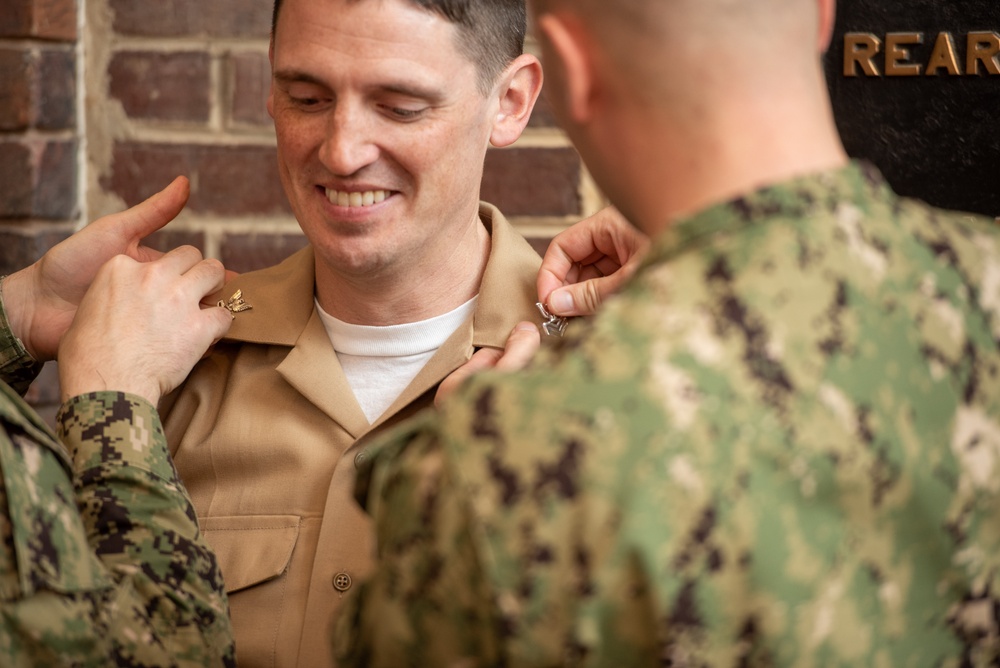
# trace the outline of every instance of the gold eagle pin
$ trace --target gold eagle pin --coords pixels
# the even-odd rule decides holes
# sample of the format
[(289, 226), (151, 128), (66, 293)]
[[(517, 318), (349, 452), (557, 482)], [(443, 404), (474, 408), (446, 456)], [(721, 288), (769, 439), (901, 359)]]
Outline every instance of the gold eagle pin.
[(229, 299), (228, 301), (220, 300), (217, 305), (228, 310), (231, 314), (233, 319), (235, 319), (237, 313), (239, 313), (250, 310), (254, 307), (244, 300), (242, 290), (237, 290)]

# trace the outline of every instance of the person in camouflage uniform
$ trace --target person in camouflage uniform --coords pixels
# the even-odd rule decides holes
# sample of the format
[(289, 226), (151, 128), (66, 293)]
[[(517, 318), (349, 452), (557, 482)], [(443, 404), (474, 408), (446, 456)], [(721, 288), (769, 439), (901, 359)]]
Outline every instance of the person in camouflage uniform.
[[(199, 262), (201, 254), (190, 248), (144, 264), (120, 257), (101, 272), (77, 312), (77, 303), (104, 260), (123, 251), (140, 260), (151, 260), (155, 254), (138, 248), (138, 238), (174, 217), (186, 198), (186, 186), (177, 185), (126, 214), (99, 221), (51, 251), (41, 262), (4, 280), (0, 317), (0, 532), (0, 666), (235, 666), (227, 602), (215, 557), (200, 536), (191, 501), (176, 475), (154, 404), (160, 392), (179, 382), (209, 344), (229, 327), (230, 317), (223, 309), (200, 310), (198, 298), (222, 284), (222, 266)], [(58, 412), (58, 436), (19, 397), (40, 369), (35, 360), (51, 357), (60, 340), (60, 379), (66, 401)], [(166, 299), (180, 292), (184, 309)], [(143, 366), (135, 365), (136, 356), (152, 358)], [(78, 320), (63, 334), (75, 314)], [(60, 307), (50, 306), (55, 294)]]
[(536, 17), (554, 106), (598, 181), (624, 213), (655, 240), (638, 273), (593, 321), (574, 325), (562, 346), (517, 375), (484, 374), (473, 379), (441, 406), (375, 447), (356, 493), (377, 524), (379, 569), (357, 594), (333, 635), (342, 666), (983, 666), (1000, 664), (1000, 348), (1000, 229), (990, 220), (946, 212), (895, 196), (873, 167), (849, 163), (836, 137), (818, 62), (832, 23), (833, 4), (824, 0), (620, 0), (537, 0)]

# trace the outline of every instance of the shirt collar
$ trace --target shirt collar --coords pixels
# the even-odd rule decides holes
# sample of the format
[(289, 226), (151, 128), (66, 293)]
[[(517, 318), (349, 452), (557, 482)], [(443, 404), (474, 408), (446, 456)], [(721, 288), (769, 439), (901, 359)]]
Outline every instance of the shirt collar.
[[(312, 247), (308, 246), (276, 266), (239, 276), (213, 297), (212, 301), (227, 300), (239, 289), (252, 309), (238, 314), (225, 340), (272, 345), (294, 346), (314, 311), (315, 275), (315, 256)], [(525, 275), (536, 276), (540, 265), (540, 258), (531, 246), (519, 235), (496, 207), (486, 203), (480, 203), (480, 217), (491, 236), (491, 252), (480, 288), (479, 299), (473, 319), (473, 346), (503, 348), (512, 328), (534, 309), (536, 299), (534, 282), (525, 282)]]

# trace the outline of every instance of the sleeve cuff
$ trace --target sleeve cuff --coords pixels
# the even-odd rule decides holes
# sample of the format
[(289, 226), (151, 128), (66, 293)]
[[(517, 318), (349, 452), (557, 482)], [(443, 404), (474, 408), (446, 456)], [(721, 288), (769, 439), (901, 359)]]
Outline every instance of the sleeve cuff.
[(69, 451), (77, 474), (112, 463), (144, 470), (164, 480), (177, 482), (177, 475), (170, 458), (165, 435), (156, 408), (145, 399), (136, 395), (114, 392), (97, 392), (74, 397), (62, 405), (56, 417), (59, 437)]
[(13, 333), (8, 320), (1, 290), (0, 291), (0, 378), (22, 395), (27, 391), (28, 387), (41, 371), (43, 364), (37, 361), (30, 355), (21, 341)]

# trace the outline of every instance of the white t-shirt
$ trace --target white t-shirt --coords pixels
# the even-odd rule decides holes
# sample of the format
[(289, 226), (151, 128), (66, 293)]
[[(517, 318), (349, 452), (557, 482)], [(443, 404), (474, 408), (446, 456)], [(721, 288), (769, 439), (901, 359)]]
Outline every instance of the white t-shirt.
[(328, 314), (316, 303), (317, 309), (355, 396), (370, 424), (375, 422), (399, 396), (444, 343), (474, 313), (477, 297), (448, 313), (420, 322), (383, 327), (355, 325), (341, 321)]

